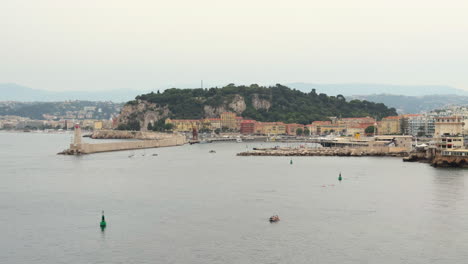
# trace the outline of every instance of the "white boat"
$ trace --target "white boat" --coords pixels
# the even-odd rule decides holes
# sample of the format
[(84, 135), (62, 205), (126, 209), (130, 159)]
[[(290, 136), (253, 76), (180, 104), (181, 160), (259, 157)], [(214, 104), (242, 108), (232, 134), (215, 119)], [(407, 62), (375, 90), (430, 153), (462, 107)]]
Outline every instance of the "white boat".
[(238, 143), (242, 143), (243, 142), (241, 138), (236, 138), (236, 142)]

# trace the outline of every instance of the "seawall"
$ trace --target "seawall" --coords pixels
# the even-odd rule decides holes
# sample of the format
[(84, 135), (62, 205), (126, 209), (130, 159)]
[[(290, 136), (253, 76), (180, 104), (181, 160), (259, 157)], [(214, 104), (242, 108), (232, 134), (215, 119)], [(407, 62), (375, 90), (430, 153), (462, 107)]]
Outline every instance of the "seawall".
[(298, 148), (281, 148), (259, 149), (255, 149), (252, 151), (243, 152), (236, 155), (241, 156), (355, 156), (357, 157), (362, 156), (382, 156), (403, 157), (408, 155), (408, 153), (405, 149), (401, 148), (382, 147), (376, 148), (368, 148), (364, 147), (358, 148), (350, 148), (347, 147), (343, 148)]
[(58, 154), (74, 155), (81, 154), (90, 154), (94, 153), (115, 151), (140, 149), (153, 148), (175, 146), (179, 146), (185, 144), (186, 140), (184, 136), (178, 135), (171, 136), (173, 137), (163, 139), (155, 140), (145, 140), (135, 141), (121, 142), (103, 143), (89, 144), (91, 143), (71, 144), (69, 149), (64, 151)]
[(133, 139), (150, 140), (163, 139), (172, 137), (177, 135), (175, 134), (156, 132), (130, 131), (118, 130), (96, 130), (89, 136), (94, 139)]

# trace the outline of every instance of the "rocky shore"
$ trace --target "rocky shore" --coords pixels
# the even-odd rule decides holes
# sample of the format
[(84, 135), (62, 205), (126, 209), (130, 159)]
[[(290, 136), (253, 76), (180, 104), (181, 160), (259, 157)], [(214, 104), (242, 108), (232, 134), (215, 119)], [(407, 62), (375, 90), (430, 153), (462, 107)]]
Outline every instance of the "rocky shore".
[(355, 157), (368, 156), (380, 156), (401, 157), (405, 157), (409, 154), (406, 152), (383, 152), (371, 149), (365, 148), (269, 148), (267, 149), (255, 149), (251, 151), (243, 152), (237, 154), (237, 156), (351, 156)]
[(408, 162), (418, 162), (429, 163), (432, 167), (461, 168), (468, 168), (468, 158), (460, 156), (443, 156), (438, 153), (431, 154), (426, 152), (411, 152), (407, 157), (403, 158), (403, 161)]

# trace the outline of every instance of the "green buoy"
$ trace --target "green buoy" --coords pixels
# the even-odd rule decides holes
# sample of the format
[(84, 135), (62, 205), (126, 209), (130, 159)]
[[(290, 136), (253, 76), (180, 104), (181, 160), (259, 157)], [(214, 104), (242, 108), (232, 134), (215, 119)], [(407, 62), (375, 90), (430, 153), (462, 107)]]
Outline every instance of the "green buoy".
[(293, 163), (292, 158), (290, 161), (291, 166)]
[(102, 211), (102, 216), (101, 220), (100, 225), (101, 228), (105, 228), (106, 226), (105, 216), (104, 215), (104, 211)]
[(339, 181), (342, 181), (341, 171), (338, 178)]

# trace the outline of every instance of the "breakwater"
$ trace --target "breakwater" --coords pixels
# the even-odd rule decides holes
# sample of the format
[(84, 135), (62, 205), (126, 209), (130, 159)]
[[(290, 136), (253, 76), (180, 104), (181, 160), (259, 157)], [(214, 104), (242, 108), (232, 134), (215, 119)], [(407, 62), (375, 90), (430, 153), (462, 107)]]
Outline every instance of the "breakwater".
[(152, 140), (157, 140), (167, 138), (171, 138), (172, 134), (156, 132), (135, 131), (113, 130), (98, 130), (93, 132), (90, 136), (91, 138), (96, 139), (129, 139)]
[(237, 154), (237, 156), (353, 156), (357, 157), (364, 156), (383, 156), (400, 157), (404, 157), (408, 155), (408, 152), (403, 150), (399, 148), (393, 149), (389, 147), (369, 148), (348, 148), (343, 148), (275, 148), (255, 149), (251, 151), (242, 152)]
[(71, 155), (90, 154), (94, 153), (115, 151), (130, 150), (162, 147), (179, 146), (187, 143), (185, 136), (181, 135), (172, 135), (161, 139), (153, 140), (144, 140), (130, 141), (120, 142), (98, 143), (93, 144), (89, 143), (81, 143), (81, 141), (75, 141), (74, 143), (70, 144), (70, 148), (57, 154)]

